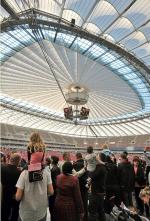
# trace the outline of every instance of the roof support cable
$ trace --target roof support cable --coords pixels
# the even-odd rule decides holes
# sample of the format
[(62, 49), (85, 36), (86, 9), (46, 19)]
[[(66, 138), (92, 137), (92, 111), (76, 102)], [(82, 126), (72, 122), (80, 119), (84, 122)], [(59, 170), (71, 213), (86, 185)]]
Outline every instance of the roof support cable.
[(59, 26), (57, 27), (54, 39), (54, 43), (55, 43), (57, 36), (58, 33), (60, 29), (60, 25), (63, 13), (64, 8), (65, 6), (66, 0), (63, 0), (62, 5), (61, 12), (60, 13), (60, 17), (59, 15), (60, 19), (59, 17), (58, 22)]
[(92, 134), (95, 134), (93, 135), (97, 138), (98, 137), (94, 130), (93, 130), (92, 126), (89, 125), (89, 129), (91, 130)]
[(53, 65), (49, 62), (49, 56), (48, 56), (44, 46), (40, 33), (40, 29), (42, 28), (38, 27), (36, 19), (36, 15), (34, 11), (33, 10), (32, 24), (30, 24), (30, 26), (32, 30), (33, 34), (35, 37), (37, 41), (37, 42), (39, 45), (46, 61), (50, 69), (57, 84), (59, 89), (60, 89), (61, 93), (64, 98), (64, 99), (67, 104), (67, 101), (61, 86), (58, 79), (57, 78)]

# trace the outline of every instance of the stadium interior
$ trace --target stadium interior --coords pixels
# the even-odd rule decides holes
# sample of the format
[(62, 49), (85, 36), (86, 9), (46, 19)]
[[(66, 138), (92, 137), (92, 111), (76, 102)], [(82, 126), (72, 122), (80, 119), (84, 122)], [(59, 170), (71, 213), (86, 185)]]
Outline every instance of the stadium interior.
[[(0, 136), (2, 177), (1, 177), (2, 221), (114, 221), (130, 221), (129, 216), (134, 221), (145, 221), (150, 220), (150, 112), (150, 0), (0, 0), (0, 21), (1, 25), (0, 44), (1, 50), (0, 54), (1, 66), (0, 123), (1, 127)], [(26, 187), (21, 185), (23, 174), (18, 177), (13, 188), (16, 188), (11, 200), (5, 199), (5, 192), (4, 188), (10, 180), (6, 181), (9, 174), (14, 175), (8, 166), (13, 165), (18, 156), (25, 161), (26, 167), (16, 163), (17, 167), (21, 168), (22, 174), (26, 171), (30, 172), (30, 164), (35, 160), (33, 156), (42, 152), (44, 156), (40, 162), (44, 171), (48, 167), (46, 159), (50, 160), (49, 190), (40, 187), (43, 192), (42, 204), (33, 203), (30, 207), (25, 206), (25, 194), (33, 195), (32, 188), (34, 181), (28, 183), (31, 193), (26, 193)], [(72, 185), (76, 182), (81, 181), (85, 174), (91, 180), (84, 197), (80, 186), (80, 191), (76, 190), (78, 200), (73, 199), (69, 205), (66, 198), (55, 193), (65, 189), (67, 185)], [(113, 181), (108, 178), (109, 171), (107, 167), (107, 177), (104, 181), (105, 168), (101, 169), (103, 174), (94, 181), (94, 171), (99, 172), (97, 167), (106, 167), (110, 162), (115, 164), (117, 172), (112, 175), (116, 176), (114, 185)], [(132, 167), (129, 173), (129, 184), (122, 191), (121, 179), (128, 176), (124, 169), (118, 174), (124, 164), (128, 164)], [(57, 183), (52, 174), (52, 156), (58, 157), (58, 168), (60, 172)], [(84, 172), (82, 175), (75, 169), (82, 158)], [(120, 206), (118, 202), (114, 186), (118, 186), (120, 193)], [(110, 212), (105, 207), (111, 207), (106, 198), (115, 199)], [(52, 197), (48, 196), (49, 204), (43, 208), (45, 204), (48, 190)], [(42, 181), (38, 180), (39, 186), (44, 184), (44, 175), (42, 175)], [(94, 182), (98, 182), (103, 188), (98, 190)], [(136, 211), (134, 215), (130, 208), (134, 206)], [(139, 176), (143, 177), (143, 182), (139, 184)], [(71, 172), (63, 172), (72, 166)], [(130, 189), (134, 177), (134, 189)], [(133, 168), (135, 173), (130, 177), (130, 173)], [(64, 182), (64, 186), (59, 186), (59, 181)], [(123, 213), (122, 218), (114, 215)], [(65, 185), (65, 175), (68, 179), (67, 184)], [(30, 213), (30, 218), (26, 215), (26, 211)], [(37, 198), (40, 191), (37, 188)], [(67, 204), (72, 209), (67, 210)], [(68, 174), (72, 174), (69, 181)], [(37, 214), (32, 207), (36, 207)], [(140, 168), (138, 174), (136, 167)], [(10, 192), (9, 186), (6, 192)], [(115, 157), (116, 163), (112, 162)], [(101, 154), (105, 155), (103, 160)], [(114, 195), (109, 194), (114, 191)], [(64, 200), (64, 204), (59, 202)]]

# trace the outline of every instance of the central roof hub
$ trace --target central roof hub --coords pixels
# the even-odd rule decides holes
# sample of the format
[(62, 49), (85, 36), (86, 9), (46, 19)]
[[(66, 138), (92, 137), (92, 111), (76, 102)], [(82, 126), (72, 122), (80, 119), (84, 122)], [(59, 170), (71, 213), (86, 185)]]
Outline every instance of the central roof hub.
[(67, 93), (65, 94), (67, 102), (68, 103), (72, 105), (85, 105), (88, 101), (89, 95), (88, 91), (89, 93), (89, 91), (85, 86), (77, 84), (71, 84), (67, 89)]

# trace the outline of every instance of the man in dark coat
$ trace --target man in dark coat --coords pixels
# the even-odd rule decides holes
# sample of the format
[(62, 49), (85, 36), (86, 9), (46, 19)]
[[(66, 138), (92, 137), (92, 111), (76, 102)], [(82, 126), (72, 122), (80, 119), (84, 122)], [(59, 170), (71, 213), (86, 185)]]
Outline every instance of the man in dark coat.
[(144, 175), (144, 168), (141, 166), (139, 157), (135, 156), (133, 159), (133, 164), (135, 176), (135, 185), (134, 189), (135, 193), (135, 198), (137, 206), (137, 207), (140, 211), (140, 215), (143, 215), (144, 211), (144, 204), (142, 200), (140, 199), (139, 195), (141, 190), (145, 187), (146, 181)]
[(104, 208), (104, 202), (106, 185), (107, 169), (104, 163), (102, 162), (101, 161), (101, 155), (99, 155), (98, 164), (97, 162), (96, 168), (92, 173), (91, 171), (89, 175), (91, 179), (91, 194), (89, 200), (89, 221), (106, 221), (105, 213)]
[(1, 171), (1, 175), (2, 193), (1, 218), (4, 221), (8, 221), (8, 220), (12, 221), (16, 221), (18, 220), (19, 206), (19, 202), (17, 202), (14, 198), (16, 192), (16, 188), (15, 186), (20, 175), (21, 171), (17, 168), (20, 162), (21, 158), (19, 154), (15, 153), (13, 155), (12, 153), (10, 160), (10, 164), (2, 166)]
[[(87, 221), (88, 207), (88, 190), (86, 186), (87, 182), (87, 178), (88, 178), (87, 172), (86, 172), (80, 177), (79, 178), (79, 183), (81, 195), (83, 203), (84, 209), (84, 216), (83, 220), (86, 221)], [(84, 161), (82, 157), (82, 154), (78, 152), (77, 154), (76, 152), (76, 160), (77, 158), (76, 162), (74, 162), (73, 166), (74, 170), (78, 172), (79, 171), (83, 168), (84, 168)]]
[(120, 187), (121, 192), (121, 196), (123, 203), (127, 206), (125, 207), (133, 206), (132, 197), (132, 193), (134, 189), (135, 178), (134, 169), (130, 162), (129, 162), (127, 157), (126, 154), (121, 154), (120, 159), (121, 157), (121, 162), (118, 166), (118, 179)]
[(106, 213), (110, 213), (114, 205), (117, 205), (119, 207), (121, 203), (120, 192), (120, 188), (118, 182), (118, 178), (117, 173), (118, 175), (118, 169), (116, 164), (111, 160), (110, 156), (106, 156), (106, 160), (105, 164), (107, 168), (107, 173), (108, 171), (106, 182), (106, 194), (105, 205), (105, 209)]

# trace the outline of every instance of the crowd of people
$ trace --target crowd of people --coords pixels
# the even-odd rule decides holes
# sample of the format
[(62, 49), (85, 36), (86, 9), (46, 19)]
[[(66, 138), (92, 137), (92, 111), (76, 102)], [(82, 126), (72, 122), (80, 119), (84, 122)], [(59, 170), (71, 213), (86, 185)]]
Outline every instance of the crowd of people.
[(27, 159), (23, 159), (20, 154), (14, 151), (6, 157), (6, 153), (1, 152), (1, 221), (46, 221), (48, 207), (51, 215), (50, 220), (53, 221), (107, 221), (107, 219), (112, 212), (114, 207), (120, 208), (125, 208), (132, 212), (134, 208), (136, 216), (144, 216), (150, 219), (150, 156), (148, 152), (150, 148), (146, 147), (143, 152), (144, 160), (135, 154), (131, 161), (127, 152), (123, 152), (117, 158), (109, 149), (105, 144), (102, 150), (95, 155), (93, 147), (89, 146), (85, 157), (79, 152), (76, 153), (76, 160), (72, 163), (69, 151), (63, 153), (63, 160), (60, 161), (59, 157), (54, 155), (47, 157), (46, 151), (46, 147), (42, 139), (38, 133), (33, 133), (30, 138), (30, 141), (27, 147)]

